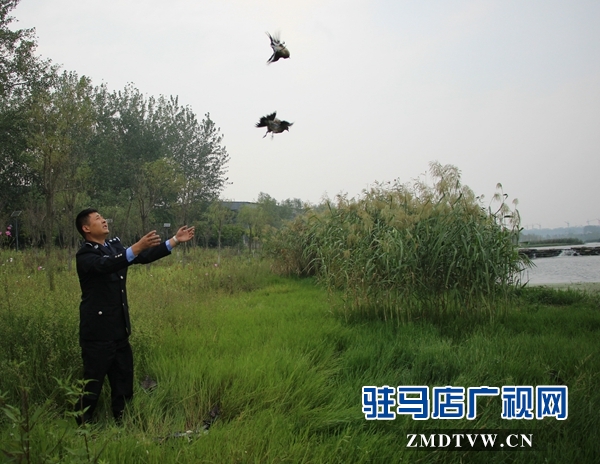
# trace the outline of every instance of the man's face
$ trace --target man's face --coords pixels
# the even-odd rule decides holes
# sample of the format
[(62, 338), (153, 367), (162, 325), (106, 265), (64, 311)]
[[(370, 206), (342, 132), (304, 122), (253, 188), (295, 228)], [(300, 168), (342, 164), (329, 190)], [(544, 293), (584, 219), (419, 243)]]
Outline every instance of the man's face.
[(93, 212), (88, 217), (88, 224), (83, 224), (82, 229), (86, 234), (89, 238), (95, 241), (103, 241), (108, 236), (109, 232), (108, 225), (106, 221), (98, 212)]

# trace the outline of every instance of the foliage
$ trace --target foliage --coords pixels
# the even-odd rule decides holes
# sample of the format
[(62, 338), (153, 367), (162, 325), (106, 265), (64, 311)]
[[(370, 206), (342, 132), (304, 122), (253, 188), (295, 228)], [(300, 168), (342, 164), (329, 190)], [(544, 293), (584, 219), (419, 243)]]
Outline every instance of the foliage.
[(581, 239), (577, 238), (559, 237), (547, 239), (542, 239), (538, 236), (532, 235), (521, 235), (520, 244), (530, 247), (535, 246), (554, 246), (577, 245), (583, 245), (584, 243)]
[(8, 108), (0, 112), (0, 211), (17, 209), (19, 205), (18, 200), (27, 191), (27, 187), (33, 180), (33, 174), (29, 163), (30, 155), (26, 150), (27, 136), (27, 121), (23, 111), (17, 108)]
[(262, 234), (262, 230), (267, 226), (267, 218), (264, 209), (260, 208), (255, 205), (244, 205), (239, 211), (236, 218), (237, 222), (243, 226), (249, 239), (249, 249), (254, 252), (258, 247), (259, 240)]
[(568, 289), (559, 290), (540, 286), (538, 287), (519, 288), (517, 292), (522, 301), (532, 305), (572, 306), (580, 304), (586, 304), (593, 300), (593, 296), (580, 291)]
[(27, 109), (28, 101), (34, 91), (45, 88), (48, 84), (48, 77), (53, 71), (49, 61), (36, 57), (35, 52), (37, 46), (34, 29), (11, 29), (14, 18), (9, 14), (18, 4), (20, 0), (0, 0), (0, 220), (5, 214), (17, 210), (22, 210), (26, 204), (26, 194), (33, 181), (33, 174), (30, 164), (31, 158), (27, 148), (27, 140), (29, 131)]
[(482, 197), (476, 197), (470, 189), (460, 184), (460, 173), (456, 167), (431, 163), (432, 186), (420, 179), (412, 184), (377, 185), (357, 200), (341, 196), (322, 213), (315, 212), (296, 219), (292, 224), (272, 236), (268, 249), (276, 263), (275, 268), (285, 273), (300, 275), (316, 275), (331, 290), (342, 289), (349, 311), (370, 311), (385, 318), (411, 318), (414, 312), (421, 314), (426, 311), (443, 312), (451, 308), (466, 311), (491, 308), (496, 304), (503, 304), (510, 295), (513, 287), (519, 284), (519, 271), (528, 263), (527, 258), (519, 255), (516, 247), (519, 223), (518, 211), (510, 211), (505, 202), (506, 195), (499, 191), (494, 198), (500, 204), (494, 209), (482, 207)]
[[(0, 393), (0, 411), (14, 432), (10, 434), (10, 438), (0, 444), (0, 451), (10, 462), (27, 463), (43, 462), (54, 463), (62, 462), (77, 463), (102, 463), (100, 456), (111, 437), (105, 438), (102, 443), (98, 443), (89, 424), (84, 424), (76, 430), (72, 425), (79, 412), (75, 410), (75, 406), (80, 400), (81, 396), (85, 394), (84, 390), (85, 380), (72, 381), (68, 376), (66, 380), (56, 379), (58, 386), (54, 389), (53, 394), (41, 404), (32, 404), (29, 399), (29, 389), (22, 385), (20, 389), (20, 407), (16, 407), (9, 403), (7, 393)], [(66, 403), (70, 406), (63, 414), (65, 420), (57, 420), (56, 413), (53, 406), (54, 401), (57, 396), (63, 396)], [(78, 446), (72, 446), (79, 442), (83, 442)]]
[[(28, 108), (29, 126), (28, 149), (32, 155), (31, 166), (36, 181), (32, 187), (38, 186), (45, 201), (45, 220), (44, 231), (47, 251), (52, 245), (52, 237), (55, 224), (56, 197), (62, 193), (66, 216), (74, 217), (78, 194), (84, 190), (87, 174), (85, 159), (87, 145), (92, 133), (94, 121), (94, 110), (91, 99), (92, 89), (90, 79), (65, 72), (59, 75), (55, 75), (51, 86), (34, 92)], [(74, 237), (73, 226), (66, 230), (68, 243), (74, 246)]]
[(210, 222), (213, 223), (215, 228), (217, 232), (217, 245), (219, 253), (218, 261), (216, 262), (220, 263), (221, 240), (224, 227), (229, 223), (230, 223), (233, 217), (233, 212), (227, 207), (218, 201), (214, 201), (209, 207), (207, 213), (207, 217)]
[(223, 136), (208, 112), (200, 122), (189, 106), (181, 106), (176, 97), (147, 97), (130, 83), (121, 91), (109, 91), (105, 85), (94, 87), (89, 79), (74, 72), (63, 72), (34, 57), (34, 30), (10, 31), (6, 26), (13, 20), (6, 14), (19, 2), (15, 0), (0, 0), (0, 66), (0, 210), (0, 219), (6, 220), (11, 210), (22, 210), (21, 245), (50, 247), (57, 243), (72, 249), (76, 244), (73, 220), (77, 210), (90, 206), (113, 213), (114, 226), (128, 243), (164, 222), (191, 223), (200, 219), (211, 201), (217, 198), (227, 181), (225, 174), (229, 156), (222, 143)]
[(81, 296), (77, 278), (68, 270), (64, 252), (56, 252), (51, 256), (56, 292), (47, 292), (48, 270), (46, 266), (49, 261), (45, 255), (36, 250), (28, 252), (0, 251), (0, 316), (3, 322), (0, 328), (0, 371), (2, 375), (0, 382), (0, 390), (12, 393), (17, 392), (22, 384), (30, 387), (29, 396), (35, 402), (50, 395), (51, 391), (48, 381), (53, 376), (63, 378), (76, 372), (78, 368), (76, 361), (80, 358), (77, 337), (78, 323), (77, 302)]
[(129, 84), (123, 91), (111, 92), (104, 86), (97, 88), (95, 97), (99, 126), (91, 146), (92, 154), (90, 160), (92, 171), (91, 185), (97, 187), (89, 195), (101, 205), (118, 206), (125, 209), (126, 230), (130, 230), (132, 205), (136, 205), (141, 224), (136, 233), (145, 231), (158, 221), (189, 223), (199, 218), (209, 202), (213, 200), (223, 188), (226, 181), (225, 170), (229, 157), (222, 143), (222, 136), (208, 113), (203, 121), (199, 121), (189, 107), (180, 106), (176, 97), (147, 97)]
[[(68, 266), (69, 255), (65, 250), (55, 250), (51, 256), (56, 290), (52, 292), (46, 292), (48, 273), (46, 255), (36, 250), (21, 252), (0, 251), (0, 378), (0, 391), (10, 392), (16, 402), (21, 384), (28, 385), (31, 401), (38, 402), (51, 395), (53, 386), (47, 381), (52, 378), (76, 377), (80, 369), (80, 349), (78, 343), (78, 306), (81, 294), (75, 269)], [(176, 268), (183, 265), (182, 245), (171, 256), (152, 264), (152, 267), (136, 266), (129, 269), (128, 290), (134, 328), (132, 338), (138, 355), (151, 350), (156, 340), (156, 331), (163, 323), (151, 317), (137, 316), (138, 311), (154, 314), (153, 308), (162, 308), (172, 300), (182, 300), (182, 293), (186, 298), (202, 299), (203, 295), (214, 292), (232, 294), (257, 288), (268, 273), (268, 265), (258, 260), (240, 256), (233, 250), (222, 250), (220, 254), (211, 250), (194, 249), (185, 255), (185, 272), (182, 277)], [(140, 361), (145, 356), (137, 356)]]
[[(0, 456), (7, 462), (145, 462), (149, 464), (213, 462), (279, 462), (330, 463), (421, 462), (425, 463), (598, 462), (599, 416), (590, 412), (600, 400), (598, 385), (600, 316), (597, 296), (552, 296), (547, 303), (541, 296), (555, 291), (522, 287), (512, 307), (496, 319), (447, 312), (437, 320), (421, 319), (399, 326), (371, 318), (349, 322), (338, 316), (329, 294), (310, 279), (280, 278), (268, 272), (268, 262), (237, 255), (223, 256), (221, 265), (216, 266), (216, 251), (193, 250), (183, 266), (181, 253), (147, 267), (132, 267), (129, 280), (136, 368), (135, 396), (120, 428), (113, 423), (107, 387), (101, 398), (96, 422), (77, 429), (71, 412), (81, 393), (77, 353), (69, 353), (70, 375), (53, 362), (47, 367), (41, 362), (48, 353), (35, 346), (47, 336), (61, 333), (46, 321), (29, 329), (35, 335), (22, 343), (23, 350), (17, 364), (38, 365), (40, 369), (9, 387), (4, 374), (0, 379), (0, 448), (12, 454)], [(361, 411), (361, 387), (366, 385), (487, 386), (520, 385), (553, 385), (563, 383), (569, 386), (569, 420), (501, 420), (501, 397), (477, 402), (477, 419), (415, 421), (408, 415), (399, 415), (391, 421), (368, 421)], [(66, 326), (76, 327), (77, 276), (61, 262), (56, 294), (62, 294), (62, 302), (44, 310), (43, 270), (37, 272), (35, 252), (3, 253), (1, 262), (12, 265), (4, 281), (12, 292), (4, 295), (0, 309), (0, 340), (14, 329), (6, 314), (9, 307), (33, 319), (47, 312)], [(406, 448), (406, 433), (439, 433), (454, 430), (512, 430), (534, 434), (534, 451), (508, 450), (491, 453), (450, 452)], [(214, 404), (220, 406), (220, 415), (207, 433), (197, 433)], [(153, 391), (143, 390), (140, 383), (147, 373), (159, 384)], [(15, 333), (25, 328), (25, 318), (16, 323)], [(0, 359), (5, 359), (6, 351), (0, 348)], [(62, 342), (53, 349), (66, 349)], [(12, 372), (28, 372), (18, 367)]]
[(299, 199), (287, 199), (280, 202), (264, 192), (260, 192), (256, 203), (248, 204), (241, 207), (236, 216), (236, 222), (245, 228), (246, 234), (249, 240), (249, 247), (251, 251), (257, 251), (262, 245), (263, 240), (268, 237), (277, 229), (281, 228), (283, 224), (300, 214), (307, 206)]
[(34, 29), (22, 29), (12, 30), (9, 26), (15, 19), (8, 14), (18, 5), (21, 0), (0, 0), (0, 101), (5, 102), (14, 99), (24, 98), (32, 88), (43, 82), (45, 74), (49, 66), (49, 62), (41, 59), (34, 54), (37, 47)]

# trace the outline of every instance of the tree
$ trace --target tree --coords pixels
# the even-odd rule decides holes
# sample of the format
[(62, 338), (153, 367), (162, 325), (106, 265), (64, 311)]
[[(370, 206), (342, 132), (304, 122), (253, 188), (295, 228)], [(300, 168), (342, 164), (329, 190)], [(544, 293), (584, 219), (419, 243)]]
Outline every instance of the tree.
[(301, 199), (288, 199), (282, 202), (279, 202), (274, 198), (264, 192), (260, 192), (257, 201), (257, 206), (262, 212), (266, 224), (274, 228), (280, 228), (284, 221), (292, 219), (303, 210), (303, 205)]
[(160, 171), (168, 175), (168, 180), (174, 180), (171, 172), (172, 164), (161, 160), (166, 156), (164, 137), (158, 118), (156, 98), (145, 96), (130, 83), (122, 91), (109, 92), (105, 85), (96, 89), (94, 99), (97, 116), (97, 126), (91, 148), (90, 164), (94, 189), (90, 196), (99, 204), (113, 206), (119, 203), (127, 205), (125, 223), (129, 222), (129, 217), (132, 207), (136, 204), (141, 223), (141, 229), (136, 232), (146, 231), (151, 213), (155, 206), (154, 201), (165, 192), (165, 186), (152, 185)]
[[(95, 97), (98, 119), (97, 129), (93, 147), (92, 169), (97, 190), (94, 195), (103, 205), (125, 200), (138, 206), (140, 216), (145, 228), (153, 211), (178, 210), (178, 221), (189, 223), (194, 218), (199, 218), (209, 202), (217, 198), (227, 180), (224, 176), (228, 155), (222, 144), (222, 136), (208, 115), (200, 123), (190, 108), (180, 106), (177, 97), (146, 98), (130, 84), (123, 91), (111, 93), (103, 86), (98, 88)], [(164, 179), (159, 178), (157, 168), (165, 175)], [(155, 182), (162, 183), (161, 187), (150, 185)], [(176, 194), (168, 185), (178, 188)]]
[[(161, 97), (158, 102), (158, 113), (165, 140), (167, 155), (175, 160), (179, 167), (185, 180), (181, 186), (179, 201), (182, 222), (187, 223), (191, 214), (200, 212), (203, 206), (215, 200), (227, 182), (226, 174), (226, 165), (230, 158), (222, 143), (223, 137), (208, 113), (200, 123), (196, 116), (188, 106), (183, 107), (179, 106), (177, 97)], [(197, 212), (192, 210), (198, 208)]]
[(20, 0), (0, 0), (0, 211), (22, 209), (26, 206), (24, 201), (33, 182), (29, 154), (26, 150), (27, 136), (27, 119), (24, 106), (33, 89), (46, 86), (51, 72), (50, 61), (45, 61), (35, 56), (36, 42), (34, 29), (11, 30), (9, 27), (14, 20), (9, 14), (18, 4)]
[(239, 211), (237, 217), (237, 222), (245, 227), (248, 233), (250, 243), (249, 244), (250, 251), (254, 251), (257, 247), (263, 228), (268, 222), (264, 209), (260, 208), (255, 205), (244, 205)]
[(257, 201), (258, 207), (262, 212), (264, 222), (269, 225), (273, 227), (278, 227), (281, 223), (281, 219), (279, 214), (279, 210), (277, 200), (272, 197), (266, 193), (260, 192)]
[(21, 29), (13, 31), (8, 27), (15, 19), (8, 14), (18, 5), (21, 0), (0, 0), (0, 99), (9, 100), (16, 95), (25, 96), (32, 89), (46, 80), (49, 75), (47, 71), (50, 65), (50, 61), (41, 59), (35, 55), (37, 44), (35, 38), (35, 29)]
[(21, 201), (32, 183), (33, 177), (29, 163), (29, 155), (26, 150), (27, 142), (27, 120), (22, 110), (18, 108), (5, 108), (0, 114), (0, 211), (19, 209)]
[(218, 242), (218, 261), (220, 264), (221, 237), (223, 229), (225, 225), (229, 223), (232, 219), (234, 214), (232, 210), (225, 206), (223, 204), (221, 201), (214, 201), (210, 206), (207, 211), (207, 215), (209, 222), (213, 224), (217, 231)]
[(35, 29), (9, 30), (13, 18), (8, 15), (18, 4), (20, 0), (0, 0), (0, 209), (23, 209), (27, 215), (30, 237), (37, 243), (44, 242), (48, 253), (58, 230), (59, 243), (74, 244), (72, 220), (76, 208), (92, 205), (119, 215), (119, 227), (131, 237), (147, 228), (153, 219), (174, 217), (188, 224), (200, 218), (210, 202), (217, 198), (227, 181), (225, 174), (229, 156), (222, 143), (223, 137), (208, 113), (201, 122), (188, 106), (179, 106), (177, 97), (147, 97), (129, 83), (122, 91), (110, 92), (105, 85), (93, 88), (89, 79), (72, 72), (59, 73), (58, 68), (35, 56)]
[(154, 161), (144, 163), (134, 177), (135, 181), (133, 186), (134, 196), (137, 200), (139, 208), (143, 231), (149, 230), (149, 226), (148, 219), (153, 210), (159, 207), (168, 208), (176, 199), (181, 185), (184, 181), (179, 171), (171, 159), (162, 158)]
[[(91, 101), (92, 89), (90, 80), (86, 77), (79, 77), (74, 73), (65, 72), (55, 76), (51, 89), (39, 89), (33, 94), (29, 110), (29, 123), (30, 133), (28, 145), (32, 158), (32, 168), (39, 182), (39, 187), (45, 199), (45, 241), (47, 254), (51, 248), (55, 217), (55, 201), (58, 193), (62, 191), (67, 216), (73, 217), (78, 193), (83, 190), (83, 184), (88, 171), (85, 164), (85, 154), (87, 145), (91, 137), (94, 123), (94, 109)], [(69, 227), (69, 242), (73, 242), (73, 230)]]
[(305, 210), (305, 206), (301, 199), (297, 198), (292, 199), (287, 199), (279, 203), (279, 212), (281, 220), (291, 220), (299, 214), (300, 214)]

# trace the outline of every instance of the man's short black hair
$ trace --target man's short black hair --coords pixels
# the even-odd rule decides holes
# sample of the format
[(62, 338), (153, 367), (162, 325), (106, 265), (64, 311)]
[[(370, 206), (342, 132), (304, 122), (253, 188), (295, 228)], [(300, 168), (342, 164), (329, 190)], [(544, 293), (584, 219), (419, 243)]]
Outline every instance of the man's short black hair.
[(75, 223), (76, 227), (78, 231), (82, 236), (85, 240), (85, 235), (82, 229), (83, 225), (89, 225), (89, 219), (88, 219), (90, 214), (98, 212), (98, 210), (91, 208), (86, 208), (79, 213), (76, 218)]

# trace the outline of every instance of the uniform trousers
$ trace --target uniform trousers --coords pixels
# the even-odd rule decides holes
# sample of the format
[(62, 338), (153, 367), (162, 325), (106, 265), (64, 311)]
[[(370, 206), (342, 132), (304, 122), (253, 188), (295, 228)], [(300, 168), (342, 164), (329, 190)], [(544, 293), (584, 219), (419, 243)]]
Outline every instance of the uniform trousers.
[(79, 411), (88, 408), (78, 422), (91, 422), (101, 392), (105, 377), (108, 377), (111, 390), (111, 405), (113, 416), (120, 421), (126, 404), (133, 396), (133, 357), (131, 347), (127, 338), (115, 341), (89, 340), (80, 340), (84, 371), (84, 379), (89, 381), (85, 387), (85, 392), (78, 407)]

